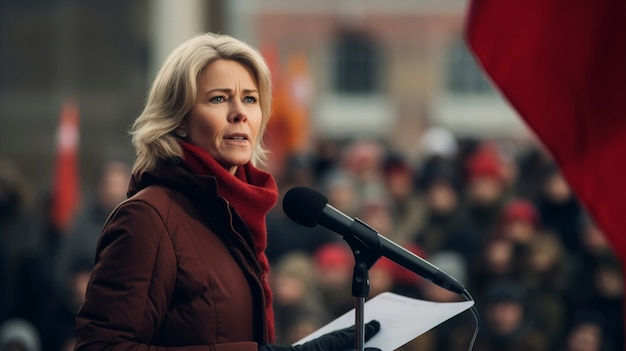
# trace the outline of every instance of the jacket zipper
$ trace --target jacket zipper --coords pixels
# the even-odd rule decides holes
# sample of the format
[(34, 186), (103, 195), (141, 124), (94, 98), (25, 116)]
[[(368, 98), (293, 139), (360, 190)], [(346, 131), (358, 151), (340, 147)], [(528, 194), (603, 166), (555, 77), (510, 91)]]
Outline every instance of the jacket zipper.
[(233, 214), (231, 210), (231, 206), (228, 200), (224, 199), (229, 216), (229, 221), (230, 229), (238, 236), (237, 240), (243, 240), (242, 244), (250, 255), (254, 258), (254, 262), (261, 276), (260, 279), (256, 274), (252, 274), (252, 272), (248, 272), (254, 279), (258, 285), (260, 289), (262, 299), (261, 299), (263, 311), (266, 318), (263, 321), (263, 335), (265, 336), (265, 340), (269, 340), (267, 320), (266, 309), (266, 298), (264, 289), (263, 284), (267, 279), (267, 274), (262, 270), (260, 265), (256, 257), (256, 253), (250, 249), (249, 245), (243, 239), (243, 237), (234, 227), (233, 218)]

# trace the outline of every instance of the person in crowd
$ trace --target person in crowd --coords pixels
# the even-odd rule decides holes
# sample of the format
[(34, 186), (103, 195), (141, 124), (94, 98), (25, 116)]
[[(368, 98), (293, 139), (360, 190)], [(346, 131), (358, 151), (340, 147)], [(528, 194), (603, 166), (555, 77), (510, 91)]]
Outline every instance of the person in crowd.
[[(96, 253), (96, 264), (87, 287), (85, 300), (77, 315), (76, 350), (125, 349), (146, 350), (157, 347), (163, 350), (251, 350), (270, 351), (293, 350), (291, 346), (274, 344), (275, 334), (268, 260), (264, 252), (267, 242), (265, 216), (278, 199), (277, 185), (270, 174), (260, 169), (265, 153), (262, 137), (270, 115), (271, 89), (269, 69), (258, 51), (231, 36), (208, 33), (195, 36), (182, 44), (170, 54), (157, 74), (142, 112), (131, 129), (136, 155), (128, 197), (109, 217), (101, 233)], [(354, 327), (329, 333), (299, 346), (301, 351), (342, 350), (354, 344)], [(367, 340), (380, 329), (380, 322), (369, 321), (364, 332)]]
[[(463, 285), (466, 285), (468, 276), (467, 268), (467, 264), (463, 256), (457, 252), (451, 251), (440, 251), (428, 257), (428, 261), (453, 278)], [(422, 298), (429, 301), (440, 302), (451, 302), (464, 301), (464, 298), (459, 294), (443, 288), (436, 284), (429, 282), (421, 285)]]
[(283, 258), (293, 252), (304, 252), (311, 255), (321, 247), (326, 244), (340, 240), (340, 237), (322, 226), (310, 227), (306, 227), (299, 224), (287, 217), (281, 209), (274, 209), (267, 215), (267, 220), (268, 242), (266, 252), (270, 264), (276, 264)]
[(569, 274), (567, 275), (568, 295), (573, 304), (577, 305), (589, 300), (595, 293), (594, 284), (594, 277), (597, 264), (606, 257), (610, 257), (616, 254), (602, 231), (590, 217), (589, 215), (584, 215), (581, 224), (581, 250), (571, 256), (571, 260)]
[(557, 349), (562, 339), (568, 315), (568, 302), (566, 292), (567, 257), (562, 244), (556, 236), (550, 233), (542, 232), (527, 242), (527, 246), (521, 258), (520, 281), (526, 287), (529, 309), (533, 317), (534, 325), (546, 332), (552, 349)]
[(481, 301), (488, 288), (493, 282), (503, 280), (515, 280), (519, 278), (519, 265), (516, 261), (516, 252), (514, 244), (510, 240), (500, 237), (493, 237), (483, 244), (474, 265), (470, 265), (470, 273), (469, 288), (476, 300)]
[(368, 297), (372, 298), (382, 293), (393, 291), (396, 284), (395, 271), (397, 264), (385, 257), (380, 257), (369, 270), (370, 288)]
[(327, 309), (333, 319), (354, 308), (354, 300), (351, 291), (352, 281), (355, 262), (353, 255), (347, 243), (343, 242), (333, 242), (325, 245), (321, 247), (314, 253), (313, 258), (315, 277), (322, 301), (322, 305)]
[[(395, 262), (383, 256), (376, 263), (370, 270), (376, 269), (379, 265), (383, 273), (384, 282), (371, 282), (372, 286), (377, 285), (380, 291), (383, 287), (389, 291), (402, 295), (415, 298), (421, 298), (421, 287), (426, 281), (423, 277)], [(409, 243), (402, 246), (406, 250), (424, 259), (428, 259), (426, 252), (418, 245), (414, 243)], [(371, 277), (370, 281), (376, 278), (376, 272)], [(389, 278), (393, 284), (389, 289)]]
[[(463, 313), (448, 320), (420, 336), (401, 348), (402, 351), (439, 350), (450, 350), (454, 347), (456, 340), (464, 335), (465, 331), (469, 330), (471, 326), (475, 324), (471, 315), (467, 313)], [(464, 257), (457, 252), (451, 251), (440, 251), (429, 257), (428, 261), (455, 279), (463, 285), (467, 284), (467, 266)], [(431, 282), (424, 282), (420, 285), (421, 295), (421, 299), (441, 303), (446, 303), (464, 301), (463, 297), (456, 293), (443, 288)]]
[(475, 228), (463, 218), (461, 204), (462, 200), (454, 165), (450, 160), (435, 157), (426, 160), (420, 176), (420, 183), (424, 193), (425, 218), (422, 226), (414, 235), (413, 241), (420, 245), (427, 253), (432, 254), (444, 250), (451, 250), (461, 253), (468, 263), (472, 261), (479, 249), (479, 236)]
[(622, 349), (617, 345), (610, 345), (604, 334), (605, 323), (601, 315), (596, 312), (588, 311), (578, 313), (574, 316), (563, 342), (561, 349), (564, 351), (618, 351)]
[(499, 226), (494, 235), (500, 235), (505, 238), (512, 241), (517, 246), (525, 246), (537, 236), (539, 231), (542, 227), (538, 213), (534, 205), (531, 201), (520, 198), (510, 200), (505, 206), (500, 215)]
[(464, 204), (464, 221), (473, 228), (475, 228), (478, 237), (483, 240), (492, 235), (496, 228), (499, 217), (503, 207), (507, 202), (510, 195), (509, 183), (504, 171), (501, 158), (497, 150), (489, 144), (485, 144), (480, 146), (477, 150), (472, 153), (466, 163), (467, 175), (467, 181), (465, 185)]
[(581, 224), (583, 219), (584, 213), (583, 209), (579, 201), (571, 190), (567, 182), (555, 164), (546, 169), (542, 179), (539, 195), (535, 201), (541, 220), (543, 228), (555, 233), (559, 237), (563, 244), (570, 254), (574, 254), (579, 251), (580, 247)]
[[(510, 200), (504, 205), (500, 214), (498, 220), (495, 230), (491, 234), (493, 240), (501, 239), (509, 243), (505, 244), (511, 246), (510, 270), (516, 277), (522, 279), (521, 275), (527, 275), (532, 274), (525, 270), (532, 268), (523, 266), (532, 264), (526, 263), (529, 259), (532, 241), (544, 244), (545, 240), (535, 240), (542, 235), (539, 216), (532, 202), (526, 199), (520, 198), (515, 198)], [(487, 273), (494, 268), (484, 267), (488, 270), (482, 273)], [(559, 275), (565, 272), (558, 271)]]
[(85, 257), (75, 257), (70, 264), (67, 278), (65, 282), (66, 287), (63, 290), (67, 296), (59, 296), (53, 294), (47, 299), (41, 312), (40, 325), (40, 333), (42, 344), (42, 351), (74, 350), (75, 344), (75, 319), (77, 311), (84, 302), (85, 292), (93, 267), (93, 257), (89, 258)]
[(11, 318), (0, 324), (0, 350), (5, 351), (41, 351), (41, 345), (38, 332), (35, 326), (30, 322), (26, 320), (18, 318)]
[(602, 315), (605, 321), (604, 333), (604, 337), (609, 344), (614, 345), (624, 345), (625, 340), (624, 335), (624, 282), (620, 260), (613, 254), (606, 254), (598, 257), (593, 267), (593, 271), (591, 276), (592, 294), (582, 301), (575, 302), (573, 308), (575, 312), (592, 310)]
[(394, 204), (386, 187), (381, 184), (373, 183), (366, 186), (361, 189), (361, 194), (359, 198), (359, 204), (357, 208), (356, 217), (360, 219), (366, 223), (380, 234), (393, 241), (400, 241), (391, 234), (395, 233), (395, 227), (396, 223), (394, 215)]
[(382, 167), (386, 154), (385, 146), (380, 142), (376, 140), (357, 139), (350, 142), (344, 149), (339, 162), (340, 168), (350, 173), (355, 181), (358, 189), (372, 183), (378, 183), (382, 181)]
[(43, 293), (47, 287), (44, 275), (42, 252), (44, 248), (40, 231), (41, 222), (32, 207), (30, 185), (25, 179), (17, 164), (13, 160), (2, 158), (0, 162), (0, 270), (0, 299), (0, 321), (7, 318), (22, 318), (32, 323), (36, 323)]
[[(281, 206), (274, 206), (267, 215), (267, 220), (268, 241), (266, 252), (270, 265), (275, 264), (285, 256), (293, 252), (302, 252), (311, 255), (320, 247), (327, 243), (341, 239), (338, 235), (321, 226), (307, 227), (300, 224), (287, 217)], [(285, 175), (278, 181), (279, 189), (279, 204), (284, 197), (285, 193), (296, 186), (314, 187), (314, 183), (312, 171), (307, 164), (306, 159), (298, 157), (299, 158), (292, 158), (285, 170)]]
[(276, 337), (278, 343), (291, 344), (301, 339), (321, 327), (326, 322), (331, 319), (321, 302), (321, 298), (316, 285), (315, 274), (311, 257), (306, 253), (295, 251), (279, 259), (281, 260), (272, 268), (272, 290), (274, 294), (273, 300), (277, 330)]
[(343, 169), (335, 169), (328, 172), (321, 178), (316, 186), (328, 199), (328, 203), (338, 210), (350, 216), (356, 216), (361, 198), (360, 188), (357, 186), (355, 177), (349, 172)]
[(519, 152), (516, 158), (518, 173), (517, 180), (515, 186), (515, 195), (519, 197), (530, 199), (537, 199), (541, 191), (541, 186), (546, 170), (554, 167), (554, 161), (551, 156), (543, 146), (538, 144), (535, 140), (524, 138), (519, 145)]
[(416, 181), (417, 177), (413, 168), (400, 154), (389, 154), (383, 164), (383, 169), (384, 185), (388, 192), (393, 208), (394, 230), (388, 234), (392, 240), (399, 244), (409, 243), (414, 238), (415, 234), (423, 225), (425, 213), (424, 207), (424, 202), (418, 193)]
[(125, 162), (114, 160), (104, 162), (97, 173), (95, 191), (95, 196), (92, 202), (78, 214), (68, 234), (62, 240), (55, 261), (55, 285), (58, 296), (67, 297), (65, 300), (69, 307), (72, 304), (70, 291), (66, 290), (70, 276), (71, 265), (75, 262), (93, 262), (94, 256), (100, 232), (107, 218), (117, 205), (126, 199), (126, 194), (130, 177), (130, 168)]
[(315, 179), (323, 179), (327, 173), (335, 171), (339, 164), (339, 161), (341, 157), (342, 148), (339, 141), (332, 138), (325, 138), (318, 135), (314, 142), (314, 146), (312, 154), (310, 156), (313, 175)]
[(438, 126), (429, 126), (419, 137), (415, 146), (410, 152), (408, 156), (414, 166), (423, 169), (427, 168), (427, 164), (429, 160), (440, 159), (447, 162), (457, 160), (459, 156), (460, 147), (458, 138), (448, 129)]
[(570, 272), (567, 277), (567, 298), (570, 303), (570, 313), (575, 315), (588, 313), (590, 311), (602, 317), (602, 338), (603, 350), (621, 349), (624, 344), (623, 294), (624, 290), (624, 283), (621, 263), (601, 230), (588, 215), (584, 215), (581, 225), (581, 250), (573, 255)]
[[(504, 281), (497, 281), (490, 285), (481, 304), (483, 323), (474, 348), (483, 351), (545, 351), (550, 350), (546, 334), (537, 328), (532, 322), (532, 317), (528, 310), (528, 302), (522, 287), (512, 282)], [(465, 337), (458, 338), (455, 345), (449, 350), (466, 350), (470, 333)]]

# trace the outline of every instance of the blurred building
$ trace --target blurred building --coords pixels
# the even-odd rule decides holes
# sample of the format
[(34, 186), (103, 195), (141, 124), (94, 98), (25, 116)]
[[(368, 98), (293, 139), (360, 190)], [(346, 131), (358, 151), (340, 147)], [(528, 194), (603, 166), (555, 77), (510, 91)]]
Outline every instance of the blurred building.
[(468, 0), (315, 0), (185, 0), (89, 1), (67, 0), (0, 1), (0, 154), (15, 158), (35, 183), (44, 184), (49, 179), (53, 157), (54, 134), (62, 101), (68, 97), (76, 97), (80, 106), (80, 148), (82, 169), (91, 169), (98, 159), (114, 157), (134, 159), (127, 130), (140, 111), (154, 73), (170, 49), (194, 33), (212, 31), (233, 35), (261, 49), (272, 61), (278, 79), (284, 78), (291, 58), (296, 55), (304, 58), (311, 85), (301, 86), (313, 135), (334, 138), (370, 137), (384, 138), (399, 149), (412, 148), (423, 129), (431, 124), (444, 125), (461, 137), (514, 135), (524, 130), (518, 119), (485, 79), (465, 48), (462, 35)]
[(483, 76), (465, 46), (462, 36), (467, 0), (393, 0), (389, 1), (357, 0), (282, 1), (278, 0), (237, 0), (229, 3), (235, 16), (229, 23), (234, 34), (243, 37), (250, 37), (261, 47), (272, 45), (279, 48), (279, 55), (284, 63), (292, 53), (305, 51), (309, 59), (311, 76), (315, 78), (315, 99), (312, 105), (312, 126), (319, 135), (340, 137), (355, 135), (384, 136), (399, 147), (411, 146), (425, 125), (434, 124), (448, 127), (461, 137), (510, 136), (523, 130), (512, 110), (506, 105)]
[(134, 119), (141, 112), (150, 83), (158, 66), (165, 57), (164, 51), (168, 51), (195, 32), (211, 30), (221, 31), (221, 1), (188, 0), (174, 1), (165, 0), (109, 1), (57, 0), (22, 0), (16, 1), (0, 1), (0, 156), (13, 158), (34, 184), (41, 188), (49, 187), (54, 160), (56, 131), (63, 103), (69, 97), (78, 102), (80, 121), (80, 162), (84, 189), (92, 188), (96, 167), (104, 159), (119, 159), (131, 162), (134, 158), (128, 131)]

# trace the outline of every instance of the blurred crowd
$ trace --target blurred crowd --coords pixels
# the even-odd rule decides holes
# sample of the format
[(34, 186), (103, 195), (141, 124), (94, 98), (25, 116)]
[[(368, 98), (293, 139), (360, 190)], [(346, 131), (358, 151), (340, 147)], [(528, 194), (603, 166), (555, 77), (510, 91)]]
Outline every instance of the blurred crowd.
[(0, 283), (0, 350), (23, 351), (69, 351), (74, 349), (74, 318), (83, 300), (88, 280), (95, 261), (95, 252), (100, 230), (110, 212), (125, 198), (130, 178), (130, 166), (120, 161), (107, 161), (96, 171), (95, 188), (74, 216), (71, 226), (64, 230), (55, 225), (51, 215), (50, 190), (38, 197), (25, 181), (13, 161), (3, 159), (0, 163)]
[[(432, 127), (415, 143), (416, 155), (396, 153), (382, 140), (317, 140), (312, 150), (289, 156), (274, 172), (282, 195), (293, 186), (307, 186), (324, 193), (333, 207), (370, 225), (381, 234), (426, 259), (465, 285), (473, 296), (482, 318), (482, 327), (474, 350), (517, 350), (608, 351), (624, 349), (623, 277), (620, 260), (571, 190), (549, 155), (535, 143), (506, 140), (459, 140), (446, 130)], [(116, 161), (105, 163), (99, 171), (91, 202), (85, 202), (68, 231), (53, 230), (48, 220), (48, 201), (34, 199), (16, 165), (5, 159), (0, 166), (0, 350), (47, 351), (73, 350), (74, 316), (82, 301), (91, 268), (100, 229), (111, 210), (124, 199), (130, 174), (129, 165)], [(269, 238), (267, 253), (271, 263), (278, 343), (292, 343), (354, 307), (351, 287), (354, 258), (348, 246), (340, 236), (320, 227), (304, 228), (286, 217), (279, 202), (267, 219)], [(463, 301), (462, 297), (443, 289), (382, 257), (370, 270), (371, 298), (384, 291), (435, 302)], [(467, 351), (475, 326), (472, 316), (466, 311), (422, 335), (402, 348), (407, 351)]]
[[(482, 321), (482, 327), (474, 349), (479, 351), (540, 350), (584, 351), (599, 350), (622, 350), (624, 346), (623, 277), (619, 258), (571, 190), (551, 157), (534, 140), (461, 140), (442, 128), (430, 128), (411, 148), (419, 151), (412, 155), (396, 153), (382, 140), (319, 141), (312, 152), (292, 157), (278, 176), (279, 188), (283, 194), (295, 185), (312, 187), (327, 196), (331, 205), (352, 217), (357, 217), (390, 239), (429, 261), (465, 285), (475, 299)], [(272, 265), (279, 342), (293, 342), (354, 307), (351, 287), (354, 258), (343, 238), (320, 227), (306, 228), (290, 222), (278, 205), (268, 219), (269, 238), (268, 253)], [(427, 301), (445, 302), (463, 301), (461, 296), (443, 289), (382, 257), (370, 270), (371, 297), (386, 290)], [(467, 351), (475, 325), (471, 313), (465, 312), (441, 324), (402, 348), (406, 351)]]

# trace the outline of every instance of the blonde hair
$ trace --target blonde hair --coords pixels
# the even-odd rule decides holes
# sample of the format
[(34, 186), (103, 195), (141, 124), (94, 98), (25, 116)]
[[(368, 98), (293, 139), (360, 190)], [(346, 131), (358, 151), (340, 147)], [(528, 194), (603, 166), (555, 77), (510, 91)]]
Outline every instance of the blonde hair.
[[(160, 69), (152, 85), (143, 112), (137, 117), (130, 132), (137, 157), (131, 171), (135, 174), (155, 169), (160, 161), (175, 157), (182, 157), (182, 149), (173, 131), (181, 124), (192, 108), (196, 100), (198, 92), (198, 79), (206, 66), (218, 59), (224, 59), (238, 62), (251, 69), (256, 79), (259, 91), (259, 100), (262, 113), (262, 121), (259, 136), (263, 135), (270, 116), (271, 106), (271, 80), (269, 68), (260, 53), (249, 45), (229, 36), (206, 33), (191, 38), (172, 51)], [(256, 142), (251, 161), (253, 165), (261, 165), (266, 158), (266, 151), (263, 146), (262, 137), (258, 137)]]

